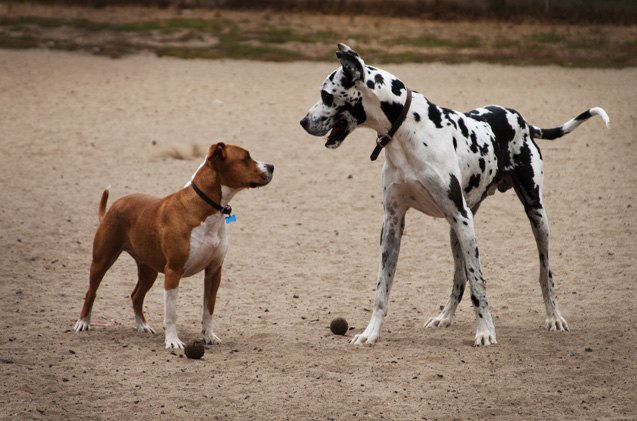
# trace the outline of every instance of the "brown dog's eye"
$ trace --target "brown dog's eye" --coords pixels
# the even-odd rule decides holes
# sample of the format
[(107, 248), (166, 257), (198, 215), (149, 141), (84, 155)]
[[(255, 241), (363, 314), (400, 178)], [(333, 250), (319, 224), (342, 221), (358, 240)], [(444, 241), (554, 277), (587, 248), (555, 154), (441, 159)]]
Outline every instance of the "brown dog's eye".
[(247, 153), (244, 158), (245, 163), (246, 162), (250, 162), (251, 161), (251, 157), (249, 153)]

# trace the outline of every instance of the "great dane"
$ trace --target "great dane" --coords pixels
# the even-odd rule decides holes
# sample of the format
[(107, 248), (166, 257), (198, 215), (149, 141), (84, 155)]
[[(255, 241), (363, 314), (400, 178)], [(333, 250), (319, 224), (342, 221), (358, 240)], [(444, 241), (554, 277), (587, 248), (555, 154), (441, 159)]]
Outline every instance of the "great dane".
[(356, 127), (368, 127), (379, 133), (371, 160), (385, 149), (385, 161), (382, 172), (384, 216), (380, 242), (381, 248), (374, 309), (366, 329), (351, 340), (354, 345), (373, 344), (379, 339), (381, 326), (388, 309), (389, 298), (398, 258), (406, 211), (412, 207), (432, 217), (445, 218), (450, 225), (450, 240), (455, 266), (452, 292), (441, 313), (426, 322), (425, 327), (449, 327), (468, 280), (477, 323), (474, 345), (485, 346), (496, 343), (496, 335), (487, 297), (474, 228), (474, 216), (483, 200), (497, 190), (503, 192), (513, 188), (523, 205), (531, 224), (539, 252), (540, 270), (539, 279), (547, 314), (545, 326), (548, 330), (568, 331), (567, 322), (560, 313), (549, 263), (549, 226), (542, 200), (543, 180), (542, 156), (534, 139), (556, 139), (570, 132), (594, 115), (600, 116), (608, 127), (609, 119), (603, 108), (591, 108), (559, 127), (542, 129), (529, 124), (514, 110), (495, 105), (483, 107), (464, 113), (437, 106), (420, 93), (408, 89), (402, 81), (388, 72), (365, 64), (361, 57), (347, 45), (339, 44), (336, 55), (341, 65), (325, 79), (320, 91), (321, 98), (300, 121), (302, 126), (310, 135), (323, 136), (330, 132), (324, 146), (336, 149)]

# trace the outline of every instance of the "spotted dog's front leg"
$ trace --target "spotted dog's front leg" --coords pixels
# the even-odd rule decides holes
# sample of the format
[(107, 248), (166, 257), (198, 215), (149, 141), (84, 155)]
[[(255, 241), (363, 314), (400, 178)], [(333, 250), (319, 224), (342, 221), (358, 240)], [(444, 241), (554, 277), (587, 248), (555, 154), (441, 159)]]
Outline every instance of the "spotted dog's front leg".
[(458, 240), (459, 248), (463, 257), (465, 275), (470, 284), (471, 292), (471, 299), (476, 315), (477, 326), (474, 346), (486, 346), (497, 343), (493, 321), (490, 311), (485, 287), (486, 283), (483, 277), (473, 222), (473, 213), (466, 204), (458, 178), (454, 174), (450, 174), (447, 196), (450, 201), (445, 200), (445, 214)]
[(352, 339), (351, 343), (357, 345), (372, 345), (376, 343), (380, 335), (380, 331), (384, 318), (387, 314), (390, 292), (396, 268), (404, 226), (405, 215), (407, 208), (391, 198), (386, 196), (384, 205), (385, 209), (383, 227), (381, 233), (381, 250), (379, 267), (376, 288), (376, 294), (375, 303), (371, 318), (366, 328), (362, 333), (357, 335)]
[[(486, 292), (486, 283), (483, 276), (479, 257), (479, 253), (475, 236), (472, 218), (469, 213), (467, 218), (454, 224), (454, 228), (458, 237), (464, 257), (465, 266), (464, 267), (466, 276), (471, 288), (471, 299), (476, 315), (477, 326), (474, 345), (477, 346), (486, 346), (497, 343), (496, 340), (495, 328), (493, 323)], [(467, 225), (463, 224), (467, 221)]]

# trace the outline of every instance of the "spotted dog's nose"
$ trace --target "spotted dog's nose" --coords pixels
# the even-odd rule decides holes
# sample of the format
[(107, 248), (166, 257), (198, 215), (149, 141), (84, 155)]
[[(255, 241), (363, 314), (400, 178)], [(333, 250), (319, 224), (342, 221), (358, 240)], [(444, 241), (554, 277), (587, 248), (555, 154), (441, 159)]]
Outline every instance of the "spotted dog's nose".
[(300, 124), (304, 129), (304, 130), (308, 131), (309, 121), (309, 119), (307, 115), (301, 119)]

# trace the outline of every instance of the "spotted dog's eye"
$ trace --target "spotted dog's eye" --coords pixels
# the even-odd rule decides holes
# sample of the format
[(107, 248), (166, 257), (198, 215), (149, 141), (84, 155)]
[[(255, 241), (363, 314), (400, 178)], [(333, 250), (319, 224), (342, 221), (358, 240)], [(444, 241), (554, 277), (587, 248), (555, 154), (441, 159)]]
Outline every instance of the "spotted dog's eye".
[(322, 101), (325, 105), (329, 107), (332, 106), (334, 97), (333, 96), (333, 95), (323, 90), (321, 92), (321, 97)]

